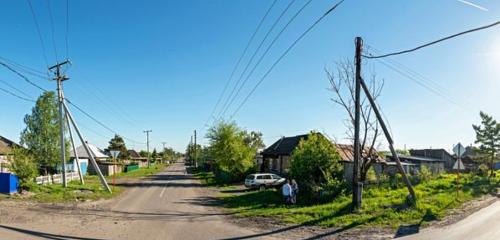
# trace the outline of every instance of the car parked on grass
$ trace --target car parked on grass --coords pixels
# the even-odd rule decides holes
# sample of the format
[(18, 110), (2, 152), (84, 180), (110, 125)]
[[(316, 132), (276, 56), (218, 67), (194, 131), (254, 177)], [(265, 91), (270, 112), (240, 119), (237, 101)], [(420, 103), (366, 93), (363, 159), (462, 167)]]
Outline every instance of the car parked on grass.
[(276, 174), (266, 173), (257, 173), (255, 174), (251, 174), (246, 177), (245, 181), (245, 185), (247, 188), (254, 189), (264, 190), (267, 188), (279, 188), (285, 183), (286, 179)]

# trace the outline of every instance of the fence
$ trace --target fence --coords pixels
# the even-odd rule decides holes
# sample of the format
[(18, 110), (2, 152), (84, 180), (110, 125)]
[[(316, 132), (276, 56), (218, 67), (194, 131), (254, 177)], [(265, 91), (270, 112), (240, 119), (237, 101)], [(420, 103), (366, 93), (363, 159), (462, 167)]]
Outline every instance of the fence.
[[(36, 183), (39, 185), (51, 184), (58, 183), (62, 183), (62, 174), (54, 174), (56, 175), (40, 176), (36, 178)], [(79, 174), (76, 172), (68, 172), (67, 171), (66, 176), (67, 181), (78, 180), (79, 180)]]

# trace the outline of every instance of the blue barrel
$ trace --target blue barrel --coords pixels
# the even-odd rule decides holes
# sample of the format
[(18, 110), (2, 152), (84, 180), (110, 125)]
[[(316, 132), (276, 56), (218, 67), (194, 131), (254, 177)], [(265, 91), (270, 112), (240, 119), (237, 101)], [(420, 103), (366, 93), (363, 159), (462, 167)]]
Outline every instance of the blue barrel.
[(9, 194), (17, 193), (18, 189), (18, 178), (16, 175), (8, 173), (0, 173), (0, 193)]

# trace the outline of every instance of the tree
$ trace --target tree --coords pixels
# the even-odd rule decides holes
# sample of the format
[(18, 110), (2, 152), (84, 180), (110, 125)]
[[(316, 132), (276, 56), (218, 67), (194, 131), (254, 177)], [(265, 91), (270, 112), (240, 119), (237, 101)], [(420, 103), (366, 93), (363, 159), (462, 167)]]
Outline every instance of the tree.
[(140, 156), (143, 157), (149, 157), (149, 153), (147, 151), (143, 150), (142, 149), (139, 153)]
[[(348, 117), (344, 122), (347, 129), (346, 134), (348, 139), (354, 141), (355, 90), (355, 68), (353, 62), (345, 60), (337, 63), (336, 74), (325, 68), (326, 74), (331, 86), (330, 91), (334, 92), (334, 97), (330, 99), (346, 111)], [(382, 134), (379, 130), (379, 125), (372, 108), (365, 95), (362, 95), (360, 117), (361, 115), (360, 128), (360, 145), (361, 153), (360, 162), (359, 181), (365, 181), (367, 173), (373, 163), (375, 163), (378, 157), (375, 148), (378, 143), (378, 137)], [(384, 85), (384, 80), (377, 79), (376, 75), (372, 75), (366, 82), (370, 90), (372, 96), (375, 101), (380, 95)]]
[[(21, 133), (21, 145), (26, 146), (30, 155), (33, 156), (35, 162), (44, 170), (44, 174), (55, 172), (56, 166), (60, 161), (60, 133), (57, 100), (54, 92), (45, 92), (37, 99), (35, 107), (32, 108), (32, 113), (25, 116), (24, 121), (26, 128)], [(65, 139), (66, 149), (66, 155), (69, 156), (69, 141)]]
[(306, 140), (302, 139), (299, 144), (293, 152), (291, 158), (290, 175), (304, 185), (314, 188), (324, 186), (328, 184), (336, 183), (336, 185), (343, 181), (343, 168), (340, 161), (341, 159), (334, 145), (322, 135), (311, 131)]
[(196, 144), (196, 147), (193, 142), (187, 145), (186, 152), (187, 160), (193, 164), (193, 165), (195, 164), (195, 160), (199, 160), (201, 155), (202, 147), (200, 144)]
[(158, 156), (158, 154), (156, 148), (154, 148), (153, 153), (152, 151), (151, 157), (153, 161), (157, 161), (156, 160)]
[(481, 121), (481, 125), (473, 125), (473, 128), (476, 134), (476, 139), (475, 144), (479, 143), (480, 145), (478, 151), (480, 158), (489, 163), (490, 173), (490, 177), (494, 175), (494, 163), (500, 151), (500, 124), (490, 116), (485, 113), (481, 111), (480, 113)]
[(257, 150), (245, 142), (245, 133), (233, 122), (230, 123), (221, 121), (210, 128), (206, 136), (209, 139), (210, 155), (213, 159), (215, 167), (215, 173), (219, 180), (225, 182), (238, 181), (244, 178), (246, 173), (247, 173), (255, 167), (254, 158)]
[(129, 154), (124, 141), (122, 137), (118, 135), (115, 135), (109, 142), (108, 150), (111, 151), (111, 150), (120, 151), (120, 153), (118, 157), (119, 159), (124, 160), (129, 158)]
[(260, 132), (253, 131), (249, 132), (245, 131), (243, 131), (244, 137), (244, 142), (249, 146), (255, 149), (265, 148), (265, 145), (262, 138), (263, 134)]
[(21, 191), (29, 188), (33, 181), (33, 178), (38, 174), (37, 165), (33, 157), (27, 150), (20, 148), (14, 147), (12, 156), (10, 156), (9, 161), (10, 166), (9, 169), (17, 176), (19, 180), (19, 184), (21, 188)]

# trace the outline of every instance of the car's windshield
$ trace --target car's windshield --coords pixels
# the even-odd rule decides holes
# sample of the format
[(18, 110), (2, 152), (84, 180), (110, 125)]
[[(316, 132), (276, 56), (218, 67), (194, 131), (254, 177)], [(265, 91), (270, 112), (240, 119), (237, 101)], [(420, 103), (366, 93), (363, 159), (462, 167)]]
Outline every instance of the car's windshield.
[(249, 175), (245, 178), (248, 180), (253, 180), (255, 177), (255, 175)]

